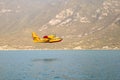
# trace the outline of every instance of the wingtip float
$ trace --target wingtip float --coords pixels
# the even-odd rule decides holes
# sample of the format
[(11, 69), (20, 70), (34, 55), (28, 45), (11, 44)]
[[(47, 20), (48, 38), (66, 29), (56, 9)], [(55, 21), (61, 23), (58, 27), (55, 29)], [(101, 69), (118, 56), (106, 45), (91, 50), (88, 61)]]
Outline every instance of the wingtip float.
[(43, 36), (43, 38), (41, 38), (34, 32), (32, 32), (32, 34), (33, 42), (38, 43), (51, 43), (60, 42), (64, 39), (54, 36), (56, 35), (51, 35)]

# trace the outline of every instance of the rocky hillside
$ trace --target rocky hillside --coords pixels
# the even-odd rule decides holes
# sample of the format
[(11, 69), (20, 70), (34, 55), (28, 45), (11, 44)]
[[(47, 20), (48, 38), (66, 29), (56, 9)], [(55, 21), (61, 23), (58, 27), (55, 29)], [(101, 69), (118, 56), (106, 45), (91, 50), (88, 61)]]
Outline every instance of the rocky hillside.
[[(53, 49), (120, 49), (120, 36), (119, 38), (120, 32), (120, 4), (119, 0), (44, 0), (46, 1), (40, 0), (12, 0), (14, 1), (6, 0), (2, 0), (4, 1), (0, 1), (0, 37), (1, 35), (0, 43), (1, 49)], [(41, 36), (51, 34), (55, 34), (63, 38), (63, 41), (60, 43), (51, 43), (53, 44), (46, 43), (48, 44), (40, 43), (33, 43), (31, 37), (31, 32), (33, 31), (37, 32), (39, 36)]]

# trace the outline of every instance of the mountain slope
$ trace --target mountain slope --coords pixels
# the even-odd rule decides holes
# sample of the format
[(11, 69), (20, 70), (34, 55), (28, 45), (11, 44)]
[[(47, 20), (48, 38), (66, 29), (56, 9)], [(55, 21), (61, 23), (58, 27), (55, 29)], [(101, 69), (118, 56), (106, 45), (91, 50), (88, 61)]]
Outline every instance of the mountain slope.
[[(2, 0), (4, 1), (0, 1), (0, 35), (1, 37), (0, 42), (0, 46), (5, 49), (9, 48), (20, 49), (26, 49), (24, 48), (31, 49), (120, 49), (120, 36), (119, 38), (120, 32), (120, 4), (119, 0), (64, 0), (44, 0), (46, 1), (40, 0), (16, 0), (12, 1), (8, 0)], [(63, 41), (60, 43), (47, 44), (41, 43), (42, 44), (33, 43), (31, 37), (31, 32), (33, 31), (37, 32), (40, 36), (51, 34), (55, 34), (63, 38)]]

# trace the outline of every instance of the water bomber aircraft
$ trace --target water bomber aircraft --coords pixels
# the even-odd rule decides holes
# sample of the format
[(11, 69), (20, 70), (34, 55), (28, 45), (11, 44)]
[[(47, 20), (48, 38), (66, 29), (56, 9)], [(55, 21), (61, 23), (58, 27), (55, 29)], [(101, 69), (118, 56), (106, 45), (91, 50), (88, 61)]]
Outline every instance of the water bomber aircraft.
[(60, 42), (64, 39), (54, 36), (56, 35), (50, 35), (44, 36), (41, 38), (34, 32), (32, 32), (32, 34), (33, 42), (38, 43), (51, 43)]

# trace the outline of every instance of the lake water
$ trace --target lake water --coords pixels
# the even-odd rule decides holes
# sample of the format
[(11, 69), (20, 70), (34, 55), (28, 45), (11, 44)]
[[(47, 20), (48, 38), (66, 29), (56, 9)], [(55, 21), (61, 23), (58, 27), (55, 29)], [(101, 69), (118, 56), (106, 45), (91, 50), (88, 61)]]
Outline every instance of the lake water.
[(18, 50), (14, 51), (0, 51), (0, 80), (120, 80), (120, 51), (118, 50), (95, 50), (54, 50), (33, 50), (29, 51), (25, 50), (21, 51)]

